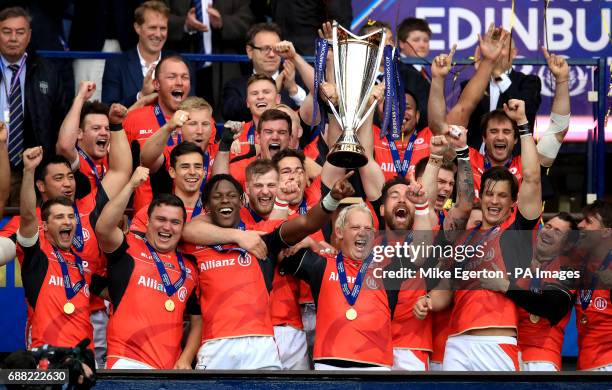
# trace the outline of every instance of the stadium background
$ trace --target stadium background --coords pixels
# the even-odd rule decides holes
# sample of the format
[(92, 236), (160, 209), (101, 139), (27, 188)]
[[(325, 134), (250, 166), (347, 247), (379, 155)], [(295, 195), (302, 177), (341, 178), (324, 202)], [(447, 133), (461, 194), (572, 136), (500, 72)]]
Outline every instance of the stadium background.
[[(552, 100), (551, 81), (546, 67), (532, 64), (544, 63), (539, 46), (546, 45), (550, 51), (575, 60), (606, 58), (605, 86), (596, 97), (596, 74), (594, 66), (571, 66), (570, 86), (572, 119), (569, 134), (551, 173), (558, 195), (558, 200), (547, 203), (545, 211), (566, 211), (578, 213), (589, 193), (610, 196), (611, 169), (603, 170), (588, 161), (594, 159), (592, 153), (598, 146), (602, 152), (605, 146), (597, 143), (597, 106), (609, 109), (612, 98), (604, 96), (610, 85), (609, 67), (612, 63), (612, 37), (609, 30), (612, 25), (612, 0), (588, 1), (563, 0), (551, 2), (546, 13), (548, 33), (545, 38), (544, 19), (544, 1), (517, 1), (512, 8), (514, 2), (510, 0), (488, 1), (483, 8), (482, 3), (468, 0), (436, 1), (378, 0), (353, 0), (353, 22), (350, 28), (355, 32), (369, 19), (388, 21), (393, 28), (404, 18), (412, 15), (427, 19), (433, 32), (431, 40), (431, 58), (441, 52), (447, 52), (452, 42), (458, 45), (456, 59), (469, 61), (480, 33), (492, 22), (511, 28), (523, 65), (515, 65), (515, 69), (527, 73), (538, 74), (543, 81), (542, 98), (537, 124), (538, 129), (546, 130)], [(2, 332), (0, 339), (0, 352), (7, 352), (24, 347), (24, 329), (26, 310), (18, 265), (14, 262), (0, 269), (0, 328)], [(455, 69), (457, 81), (449, 85), (447, 105), (453, 105), (459, 93), (459, 82), (470, 77), (473, 72), (470, 65), (457, 65)], [(572, 316), (567, 329), (563, 355), (570, 357), (577, 356), (575, 320)], [(605, 132), (606, 139), (604, 165), (611, 168), (612, 128), (611, 121)], [(5, 218), (0, 224), (4, 225), (9, 218)]]

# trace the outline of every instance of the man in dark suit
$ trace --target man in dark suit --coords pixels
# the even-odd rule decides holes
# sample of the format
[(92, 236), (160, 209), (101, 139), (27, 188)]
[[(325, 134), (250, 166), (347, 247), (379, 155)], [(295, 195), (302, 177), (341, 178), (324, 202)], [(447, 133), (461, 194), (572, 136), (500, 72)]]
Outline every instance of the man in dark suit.
[(70, 93), (66, 88), (60, 75), (52, 64), (32, 53), (26, 54), (26, 49), (31, 39), (30, 16), (22, 7), (11, 7), (0, 11), (0, 84), (0, 119), (8, 125), (8, 150), (11, 169), (11, 193), (9, 205), (19, 206), (19, 191), (23, 169), (22, 154), (25, 149), (41, 145), (46, 156), (54, 154), (59, 128), (68, 110), (71, 98)]
[(102, 84), (102, 101), (108, 104), (118, 102), (128, 107), (141, 97), (154, 92), (153, 86), (154, 70), (162, 55), (162, 49), (167, 39), (169, 9), (162, 1), (151, 0), (144, 3), (135, 10), (135, 17), (134, 28), (139, 38), (136, 47), (124, 53), (120, 56), (107, 61), (105, 66)]
[[(397, 29), (397, 34), (400, 50), (400, 55), (402, 60), (406, 58), (426, 58), (429, 54), (430, 49), (429, 42), (432, 33), (427, 22), (423, 19), (410, 17), (402, 21)], [(421, 114), (420, 118), (417, 124), (417, 131), (427, 126), (427, 107), (431, 80), (430, 75), (424, 65), (420, 64), (407, 64), (402, 61), (400, 69), (404, 83), (404, 87), (410, 91), (414, 91)]]
[[(274, 78), (281, 95), (281, 102), (295, 109), (299, 107), (306, 98), (307, 93), (296, 81), (295, 66), (287, 64), (281, 71), (281, 57), (274, 51), (274, 47), (281, 41), (281, 33), (279, 27), (272, 23), (260, 23), (251, 27), (247, 34), (246, 52), (252, 62), (253, 68), (253, 73), (265, 75)], [(223, 116), (226, 120), (245, 121), (251, 120), (252, 116), (246, 105), (246, 87), (250, 74), (230, 81), (225, 84), (223, 90)]]
[[(500, 108), (511, 99), (524, 100), (526, 113), (532, 132), (535, 122), (535, 117), (541, 102), (541, 79), (536, 75), (526, 75), (512, 69), (512, 61), (518, 53), (513, 40), (509, 39), (502, 49), (502, 53), (495, 64), (487, 90), (470, 117), (468, 127), (468, 144), (475, 149), (480, 149), (482, 143), (481, 122), (482, 116), (489, 112)], [(480, 53), (477, 45), (475, 56), (475, 68), (478, 68)], [(466, 79), (461, 84), (462, 90), (467, 83)]]

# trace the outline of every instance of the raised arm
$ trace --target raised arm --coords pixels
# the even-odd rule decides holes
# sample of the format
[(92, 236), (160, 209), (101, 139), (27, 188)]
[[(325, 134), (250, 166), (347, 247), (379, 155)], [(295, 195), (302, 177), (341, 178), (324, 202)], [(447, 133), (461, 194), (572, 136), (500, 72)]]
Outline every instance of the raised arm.
[(307, 214), (299, 216), (284, 223), (281, 227), (281, 235), (284, 242), (290, 245), (296, 244), (306, 237), (322, 228), (330, 219), (331, 215), (343, 198), (354, 195), (354, 190), (348, 180), (353, 173), (352, 170), (335, 183), (328, 194), (322, 199), (320, 203), (310, 209)]
[(132, 158), (131, 149), (125, 132), (123, 128), (122, 123), (127, 115), (127, 109), (121, 105), (116, 103), (111, 106), (109, 113), (110, 131), (109, 168), (102, 181), (102, 185), (108, 197), (112, 198), (124, 187), (131, 177), (132, 171)]
[(146, 167), (137, 167), (127, 185), (123, 187), (119, 193), (115, 196), (110, 198), (110, 200), (103, 209), (97, 222), (95, 229), (96, 234), (100, 248), (106, 253), (110, 253), (114, 251), (122, 244), (124, 237), (123, 231), (118, 227), (123, 218), (124, 213), (133, 191), (136, 188), (147, 180), (149, 171)]
[(235, 139), (236, 139), (244, 124), (244, 122), (226, 121), (223, 130), (219, 144), (219, 148), (216, 155), (213, 163), (212, 172), (213, 175), (220, 174), (229, 174), (230, 172), (229, 168), (230, 158), (230, 150)]
[(442, 166), (445, 153), (448, 149), (448, 142), (445, 136), (437, 135), (431, 138), (429, 147), (430, 151), (429, 158), (421, 179), (423, 186), (428, 195), (427, 201), (430, 207), (430, 216), (433, 221), (437, 221), (438, 217), (434, 209), (434, 207), (438, 192), (437, 184), (440, 167)]
[(20, 217), (19, 236), (26, 238), (31, 238), (35, 236), (38, 231), (38, 219), (36, 213), (36, 199), (34, 178), (35, 174), (35, 170), (42, 160), (43, 156), (43, 150), (41, 146), (37, 147), (26, 149), (23, 155), (23, 161), (24, 167), (20, 195)]
[(453, 45), (453, 47), (448, 55), (442, 54), (436, 56), (432, 62), (431, 69), (432, 77), (428, 102), (427, 112), (428, 118), (428, 126), (433, 134), (444, 134), (447, 128), (446, 121), (446, 105), (444, 93), (444, 87), (445, 79), (452, 67), (452, 62), (457, 45)]
[(146, 141), (141, 151), (140, 156), (142, 166), (149, 168), (151, 172), (157, 172), (163, 163), (164, 158), (163, 153), (168, 140), (171, 136), (173, 131), (178, 128), (182, 127), (185, 122), (189, 119), (189, 113), (181, 110), (177, 110), (169, 121), (168, 121), (151, 136)]
[(11, 176), (7, 142), (8, 138), (8, 130), (5, 123), (0, 122), (0, 218), (2, 218), (4, 210), (10, 194), (10, 180)]
[(554, 76), (556, 84), (553, 102), (551, 110), (550, 123), (548, 130), (543, 134), (537, 146), (541, 165), (545, 167), (551, 167), (563, 142), (565, 136), (569, 130), (570, 112), (569, 77), (569, 67), (565, 59), (554, 54), (549, 54), (545, 48), (541, 48), (548, 63), (549, 69)]
[(292, 42), (284, 40), (275, 45), (274, 51), (281, 57), (287, 61), (291, 61), (307, 89), (312, 92), (314, 86), (314, 68), (309, 63), (305, 61), (303, 57), (298, 54), (293, 46)]
[(82, 107), (93, 95), (96, 89), (96, 84), (91, 81), (80, 81), (77, 94), (68, 113), (62, 122), (58, 136), (58, 140), (56, 144), (56, 153), (65, 157), (73, 166), (73, 170), (79, 166), (72, 163), (78, 162), (78, 154), (76, 148), (80, 126), (80, 118)]
[(504, 110), (508, 116), (518, 124), (521, 144), (521, 159), (523, 179), (519, 190), (517, 199), (519, 212), (528, 220), (533, 220), (538, 218), (541, 214), (542, 208), (541, 172), (539, 159), (536, 146), (532, 135), (530, 131), (529, 124), (525, 112), (525, 106), (523, 101), (514, 99), (510, 99), (504, 106)]
[(496, 28), (491, 24), (484, 38), (479, 36), (479, 50), (481, 58), (478, 64), (477, 70), (464, 89), (456, 105), (452, 108), (447, 117), (448, 123), (464, 126), (467, 126), (470, 116), (482, 98), (488, 87), (491, 75), (498, 57), (501, 55), (504, 44), (509, 38), (509, 33), (501, 28)]
[(457, 201), (453, 206), (449, 212), (448, 218), (445, 218), (444, 225), (444, 230), (447, 232), (465, 229), (472, 209), (475, 197), (473, 173), (469, 157), (469, 149), (467, 145), (467, 129), (459, 126), (454, 126), (454, 128), (450, 133), (449, 138), (454, 149), (457, 155), (457, 163), (458, 167), (456, 183)]

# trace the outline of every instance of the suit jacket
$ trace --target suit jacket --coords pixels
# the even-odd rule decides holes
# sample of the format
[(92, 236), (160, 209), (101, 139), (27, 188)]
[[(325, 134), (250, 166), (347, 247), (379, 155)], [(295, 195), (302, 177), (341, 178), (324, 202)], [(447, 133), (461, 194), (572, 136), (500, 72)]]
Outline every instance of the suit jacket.
[[(127, 107), (135, 103), (137, 95), (143, 86), (144, 77), (142, 73), (140, 61), (136, 47), (118, 56), (106, 61), (102, 83), (102, 102), (109, 104), (117, 102)], [(190, 65), (191, 88), (190, 95), (193, 95), (195, 90), (195, 76)], [(162, 57), (171, 53), (163, 51)]]
[[(55, 154), (55, 146), (61, 124), (68, 110), (73, 97), (72, 91), (66, 87), (62, 78), (54, 65), (48, 60), (38, 57), (33, 53), (29, 53), (26, 62), (26, 75), (24, 92), (24, 118), (23, 123), (24, 149), (36, 146), (43, 146), (44, 156), (50, 156)], [(0, 73), (0, 83), (2, 80), (2, 73)]]
[[(223, 104), (222, 112), (225, 120), (246, 121), (250, 121), (252, 116), (249, 110), (246, 106), (246, 85), (250, 75), (244, 76), (228, 81), (223, 88)], [(281, 90), (281, 102), (289, 106), (294, 109), (298, 108), (285, 89)], [(301, 82), (297, 81), (298, 76), (296, 74), (296, 81), (301, 87)]]
[(430, 81), (426, 80), (420, 72), (416, 70), (416, 68), (410, 64), (400, 63), (400, 70), (404, 84), (404, 89), (409, 91), (413, 94), (417, 101), (420, 117), (416, 127), (418, 131), (426, 127), (427, 127), (427, 108), (429, 96), (430, 85)]
[[(511, 85), (505, 92), (501, 94), (498, 100), (496, 108), (500, 108), (511, 99), (517, 99), (524, 100), (526, 112), (532, 131), (535, 123), (535, 118), (541, 102), (541, 81), (539, 77), (535, 75), (526, 75), (522, 73), (511, 70), (509, 77), (511, 81)], [(482, 116), (490, 111), (490, 104), (489, 87), (485, 94), (470, 117), (468, 127), (468, 144), (478, 150), (482, 143), (482, 135), (480, 125)], [(461, 83), (462, 91), (468, 81), (466, 80)]]

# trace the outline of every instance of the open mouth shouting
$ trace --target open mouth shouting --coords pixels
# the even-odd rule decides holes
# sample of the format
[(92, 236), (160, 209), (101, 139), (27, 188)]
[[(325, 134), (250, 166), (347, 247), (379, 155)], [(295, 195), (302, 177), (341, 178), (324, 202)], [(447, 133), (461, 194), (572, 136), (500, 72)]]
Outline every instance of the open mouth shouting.
[(270, 153), (272, 156), (274, 155), (281, 150), (281, 144), (276, 142), (272, 143), (271, 143), (268, 145), (268, 149)]
[(158, 241), (161, 243), (166, 243), (170, 242), (173, 236), (171, 233), (160, 231), (157, 235)]
[(179, 103), (183, 101), (184, 92), (182, 88), (176, 88), (171, 91), (171, 95), (174, 101), (179, 102)]
[(66, 243), (71, 241), (72, 226), (68, 226), (61, 228), (59, 231), (59, 237), (61, 241), (61, 242)]

